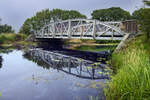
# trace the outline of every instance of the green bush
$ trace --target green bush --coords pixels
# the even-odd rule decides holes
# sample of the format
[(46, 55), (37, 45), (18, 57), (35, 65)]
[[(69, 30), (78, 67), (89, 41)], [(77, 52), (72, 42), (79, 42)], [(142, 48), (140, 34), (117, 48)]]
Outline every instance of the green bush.
[(6, 39), (7, 38), (3, 35), (0, 35), (0, 44), (3, 44)]
[(27, 37), (25, 34), (21, 34), (7, 33), (3, 33), (5, 34), (0, 34), (0, 44), (6, 43), (10, 43), (23, 40)]
[(96, 43), (120, 43), (120, 40), (96, 40)]
[(6, 40), (11, 42), (15, 41), (16, 34), (4, 34), (6, 38)]
[(24, 40), (27, 38), (27, 35), (23, 34), (16, 34), (15, 40), (17, 41)]

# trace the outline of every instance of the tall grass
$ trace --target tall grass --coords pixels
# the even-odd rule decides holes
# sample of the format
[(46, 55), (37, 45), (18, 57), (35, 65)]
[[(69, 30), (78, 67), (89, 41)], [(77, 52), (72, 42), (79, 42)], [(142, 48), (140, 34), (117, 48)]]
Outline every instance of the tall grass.
[(115, 70), (116, 74), (112, 76), (112, 78), (110, 82), (108, 82), (108, 86), (105, 90), (106, 99), (109, 100), (150, 100), (150, 59), (149, 50), (150, 42), (145, 42), (145, 37), (143, 36), (141, 36), (129, 43), (126, 49), (117, 54), (113, 54), (112, 59), (112, 64)]
[(0, 34), (0, 44), (8, 43), (12, 43), (12, 42), (24, 40), (27, 36), (23, 34), (19, 34), (9, 33), (3, 33), (5, 34)]

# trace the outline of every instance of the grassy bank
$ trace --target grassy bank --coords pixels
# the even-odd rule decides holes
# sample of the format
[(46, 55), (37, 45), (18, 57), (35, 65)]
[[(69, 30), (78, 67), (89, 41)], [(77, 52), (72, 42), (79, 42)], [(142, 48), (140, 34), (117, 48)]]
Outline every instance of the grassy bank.
[(79, 50), (84, 51), (95, 51), (93, 52), (97, 51), (101, 51), (114, 50), (117, 45), (118, 45), (120, 41), (105, 40), (98, 40), (84, 39), (86, 40), (82, 39), (70, 39), (72, 40), (67, 40), (65, 41), (65, 45), (69, 45), (69, 49)]
[(68, 44), (101, 44), (106, 45), (104, 44), (114, 45), (112, 44), (118, 45), (116, 44), (120, 43), (120, 40), (101, 40), (87, 39), (69, 39), (71, 40), (66, 40), (65, 43)]
[(88, 51), (100, 52), (101, 51), (109, 51), (107, 50), (113, 51), (116, 47), (116, 45), (104, 45), (94, 46), (90, 45), (92, 46), (86, 45), (83, 45), (76, 47), (75, 50)]
[(145, 41), (145, 36), (140, 36), (136, 38), (136, 39), (129, 42), (126, 48), (123, 49), (120, 53), (114, 54), (112, 56), (112, 65), (115, 72), (115, 75), (112, 75), (112, 78), (110, 82), (108, 82), (108, 86), (105, 90), (106, 98), (108, 100), (150, 100), (150, 41)]
[(20, 34), (8, 33), (3, 33), (5, 34), (0, 34), (0, 47), (6, 48), (4, 47), (8, 48), (7, 47), (23, 46), (25, 46), (31, 44), (31, 43), (25, 41), (25, 40), (27, 37), (28, 36), (24, 34)]

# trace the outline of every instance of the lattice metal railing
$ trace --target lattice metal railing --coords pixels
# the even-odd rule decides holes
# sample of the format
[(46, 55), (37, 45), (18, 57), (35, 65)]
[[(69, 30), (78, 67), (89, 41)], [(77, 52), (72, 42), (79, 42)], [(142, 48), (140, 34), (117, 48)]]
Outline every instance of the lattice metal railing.
[(54, 22), (44, 26), (43, 28), (35, 32), (34, 33), (37, 39), (38, 38), (68, 38), (87, 39), (107, 39), (118, 40), (122, 40), (122, 39), (125, 34), (126, 33), (121, 30), (121, 22), (101, 22), (97, 20), (78, 19), (77, 19), (73, 19), (75, 20), (69, 20), (57, 22)]

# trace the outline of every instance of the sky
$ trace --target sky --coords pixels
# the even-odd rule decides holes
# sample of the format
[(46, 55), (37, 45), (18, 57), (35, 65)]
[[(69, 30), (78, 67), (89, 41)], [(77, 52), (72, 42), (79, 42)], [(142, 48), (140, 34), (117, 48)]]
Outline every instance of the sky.
[(93, 10), (100, 9), (108, 8), (113, 7), (120, 7), (124, 9), (125, 10), (129, 11), (131, 13), (135, 10), (143, 6), (142, 0), (0, 0), (0, 17), (2, 20), (2, 24), (7, 24), (12, 25), (13, 29), (15, 29), (17, 32), (27, 18), (29, 18), (35, 15), (36, 12), (48, 8), (51, 10), (57, 8), (63, 9), (66, 10), (77, 10), (84, 14), (90, 18), (91, 18), (91, 14)]

